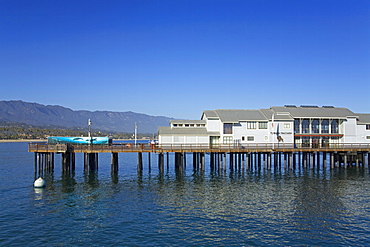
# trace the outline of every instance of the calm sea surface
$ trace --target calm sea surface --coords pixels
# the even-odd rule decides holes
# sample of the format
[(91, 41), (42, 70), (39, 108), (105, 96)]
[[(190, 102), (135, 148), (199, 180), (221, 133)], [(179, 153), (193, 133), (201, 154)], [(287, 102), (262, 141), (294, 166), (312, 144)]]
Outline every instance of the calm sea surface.
[[(152, 170), (148, 170), (147, 154), (143, 155), (145, 169), (140, 177), (136, 171), (137, 154), (119, 154), (119, 174), (111, 177), (110, 168), (110, 154), (99, 154), (99, 171), (93, 174), (84, 175), (82, 155), (76, 155), (76, 170), (74, 174), (65, 175), (61, 173), (60, 155), (56, 155), (54, 173), (46, 175), (47, 187), (43, 189), (34, 189), (33, 153), (27, 153), (27, 143), (0, 143), (0, 246), (9, 246), (189, 246), (324, 246), (363, 246), (370, 245), (370, 179), (369, 170), (355, 167), (347, 169), (314, 169), (286, 171), (234, 172), (211, 173), (207, 162), (205, 173), (193, 172), (190, 163), (183, 173), (175, 173), (173, 164), (161, 176), (157, 168), (157, 157), (152, 153)], [(189, 155), (188, 162), (193, 161)]]

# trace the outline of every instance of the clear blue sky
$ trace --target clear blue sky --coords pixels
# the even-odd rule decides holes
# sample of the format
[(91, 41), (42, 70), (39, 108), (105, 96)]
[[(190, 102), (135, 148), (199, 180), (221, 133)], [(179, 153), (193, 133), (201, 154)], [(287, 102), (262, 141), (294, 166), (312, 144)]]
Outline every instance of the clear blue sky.
[(359, 113), (370, 113), (370, 0), (186, 0), (122, 0), (118, 1), (96, 0), (0, 0), (0, 100), (20, 100), (50, 105), (60, 105), (76, 110), (91, 110), (130, 111), (152, 115), (191, 119), (199, 119), (203, 110), (218, 109), (257, 109), (288, 104), (303, 105), (331, 105), (348, 108)]

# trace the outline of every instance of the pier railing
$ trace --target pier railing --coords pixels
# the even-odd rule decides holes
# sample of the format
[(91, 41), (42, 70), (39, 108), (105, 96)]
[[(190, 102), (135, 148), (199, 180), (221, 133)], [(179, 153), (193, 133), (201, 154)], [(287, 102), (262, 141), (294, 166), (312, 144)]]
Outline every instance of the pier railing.
[(66, 152), (89, 153), (103, 153), (105, 152), (116, 153), (153, 152), (157, 152), (161, 153), (170, 152), (313, 152), (317, 151), (322, 152), (370, 152), (370, 144), (364, 143), (346, 143), (321, 145), (317, 144), (305, 144), (299, 145), (291, 143), (268, 143), (238, 144), (220, 144), (216, 145), (200, 144), (143, 144), (123, 143), (117, 143), (106, 145), (91, 145), (59, 144), (37, 143), (29, 143), (28, 150), (30, 152), (50, 152), (61, 153)]

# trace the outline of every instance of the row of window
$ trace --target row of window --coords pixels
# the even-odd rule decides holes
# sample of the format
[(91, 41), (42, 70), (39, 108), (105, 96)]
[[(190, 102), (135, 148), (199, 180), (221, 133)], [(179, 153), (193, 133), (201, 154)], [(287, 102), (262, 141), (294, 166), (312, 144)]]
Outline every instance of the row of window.
[(189, 128), (194, 127), (204, 127), (207, 125), (203, 124), (172, 124), (173, 127), (191, 127)]
[(257, 125), (258, 125), (258, 129), (267, 129), (268, 127), (268, 122), (262, 122), (248, 121), (246, 125), (247, 127), (247, 129), (257, 129)]
[[(231, 136), (227, 136), (223, 137), (223, 144), (233, 144), (233, 137)], [(254, 136), (246, 136), (248, 137), (242, 136), (242, 139), (240, 140), (244, 141), (248, 141), (252, 142), (256, 139), (255, 138)]]
[[(257, 129), (258, 126), (258, 129), (268, 129), (268, 122), (263, 122), (249, 121), (247, 122), (246, 123), (246, 128), (250, 130), (253, 129)], [(233, 123), (224, 123), (224, 134), (233, 134), (232, 127), (233, 129)], [(291, 124), (289, 123), (284, 123), (283, 126), (284, 129), (289, 129), (291, 128)]]
[(295, 119), (294, 122), (294, 133), (324, 133), (322, 134), (329, 133), (333, 133), (331, 134), (339, 133), (339, 120), (335, 119), (331, 120), (327, 119), (321, 119), (323, 120), (315, 119), (311, 120), (309, 119), (305, 119), (299, 120), (301, 119)]
[[(302, 140), (299, 142), (304, 143), (313, 143), (313, 144), (321, 142), (324, 144), (328, 143), (330, 139), (332, 140), (339, 139), (339, 137), (324, 137), (320, 138), (316, 137), (297, 137), (296, 136), (295, 141)], [(231, 136), (224, 136), (223, 139), (223, 144), (233, 144), (233, 137)], [(254, 136), (242, 136), (241, 142), (242, 141), (254, 142), (255, 138)], [(370, 136), (366, 136), (366, 140), (370, 140)], [(266, 135), (265, 139), (268, 138)]]

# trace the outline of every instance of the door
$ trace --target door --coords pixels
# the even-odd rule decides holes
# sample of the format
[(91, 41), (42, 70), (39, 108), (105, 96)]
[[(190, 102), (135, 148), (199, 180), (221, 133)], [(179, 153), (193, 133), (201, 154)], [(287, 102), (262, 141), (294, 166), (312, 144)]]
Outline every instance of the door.
[(211, 148), (218, 147), (220, 139), (220, 136), (210, 136), (210, 146)]

